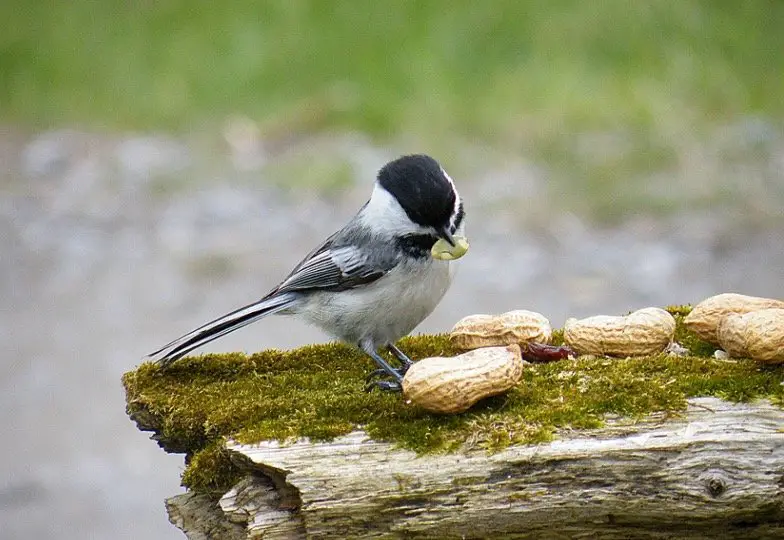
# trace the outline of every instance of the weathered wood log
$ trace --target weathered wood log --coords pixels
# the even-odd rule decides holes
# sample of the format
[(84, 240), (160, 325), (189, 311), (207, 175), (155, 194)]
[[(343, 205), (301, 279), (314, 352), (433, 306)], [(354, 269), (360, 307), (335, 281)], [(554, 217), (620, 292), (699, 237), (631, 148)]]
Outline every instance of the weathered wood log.
[(478, 451), (420, 456), (387, 443), (370, 440), (359, 430), (328, 443), (299, 442), (289, 445), (267, 442), (250, 446), (227, 442), (227, 448), (249, 474), (216, 503), (204, 496), (182, 495), (167, 500), (170, 518), (190, 539), (217, 538), (699, 538), (784, 538), (784, 410), (765, 401), (748, 404), (729, 403), (715, 398), (691, 398), (687, 412), (680, 417), (653, 416), (641, 422), (610, 421), (603, 429), (561, 434), (550, 444), (515, 446), (494, 454)]

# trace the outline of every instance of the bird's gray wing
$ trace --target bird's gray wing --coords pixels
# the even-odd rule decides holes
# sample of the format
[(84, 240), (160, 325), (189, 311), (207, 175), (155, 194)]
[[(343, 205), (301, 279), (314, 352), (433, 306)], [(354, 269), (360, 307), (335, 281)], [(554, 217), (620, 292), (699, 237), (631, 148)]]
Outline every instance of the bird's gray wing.
[(287, 292), (301, 292), (311, 290), (320, 290), (341, 291), (370, 283), (378, 279), (388, 272), (392, 266), (391, 261), (386, 261), (376, 258), (372, 260), (363, 251), (352, 245), (334, 246), (332, 242), (333, 236), (302, 261), (292, 272), (271, 294), (275, 295)]

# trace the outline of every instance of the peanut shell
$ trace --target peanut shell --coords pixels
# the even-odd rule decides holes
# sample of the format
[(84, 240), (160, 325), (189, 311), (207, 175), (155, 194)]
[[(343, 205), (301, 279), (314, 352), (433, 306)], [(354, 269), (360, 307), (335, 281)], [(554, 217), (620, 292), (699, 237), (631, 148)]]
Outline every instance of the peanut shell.
[(579, 320), (572, 318), (567, 320), (564, 327), (564, 340), (579, 354), (607, 355), (620, 357), (649, 355), (663, 351), (673, 339), (676, 323), (674, 318), (664, 309), (649, 307), (634, 312), (626, 316), (610, 316), (600, 315)]
[(465, 317), (456, 323), (450, 334), (451, 341), (457, 347), (465, 349), (527, 343), (528, 342), (549, 343), (552, 336), (552, 328), (548, 319), (539, 313), (525, 310), (516, 310), (497, 315), (476, 314)]
[(520, 348), (517, 344), (504, 347), (492, 347), (473, 350), (454, 357), (431, 357), (415, 362), (408, 370), (402, 382), (404, 398), (432, 412), (441, 413), (457, 413), (465, 411), (478, 401), (484, 398), (502, 393), (513, 387), (521, 379), (523, 367)]
[(719, 344), (717, 329), (721, 320), (730, 313), (742, 314), (770, 308), (784, 308), (784, 301), (767, 298), (750, 296), (734, 293), (724, 293), (707, 298), (696, 305), (684, 319), (685, 326), (704, 340), (715, 345)]
[(742, 314), (731, 313), (722, 318), (718, 326), (717, 335), (721, 347), (732, 357), (749, 357), (761, 362), (777, 364), (784, 363), (784, 309), (776, 308), (770, 308)]

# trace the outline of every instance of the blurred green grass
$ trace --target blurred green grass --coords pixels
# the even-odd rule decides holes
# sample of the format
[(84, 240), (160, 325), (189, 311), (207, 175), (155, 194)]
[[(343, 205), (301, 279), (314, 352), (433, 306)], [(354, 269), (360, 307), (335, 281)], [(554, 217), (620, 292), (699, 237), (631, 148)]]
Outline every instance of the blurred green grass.
[(600, 193), (612, 188), (631, 203), (646, 193), (624, 187), (631, 177), (675, 167), (683, 147), (720, 127), (748, 117), (765, 119), (780, 128), (784, 114), (784, 1), (656, 0), (645, 2), (513, 1), (307, 1), (219, 3), (177, 0), (38, 1), (5, 0), (0, 7), (4, 30), (0, 35), (0, 120), (40, 128), (67, 124), (102, 129), (158, 129), (186, 131), (214, 125), (234, 114), (245, 114), (273, 133), (359, 130), (381, 140), (408, 139), (441, 151), (456, 140), (476, 141), (543, 159), (559, 167), (563, 176), (580, 175), (582, 191)]

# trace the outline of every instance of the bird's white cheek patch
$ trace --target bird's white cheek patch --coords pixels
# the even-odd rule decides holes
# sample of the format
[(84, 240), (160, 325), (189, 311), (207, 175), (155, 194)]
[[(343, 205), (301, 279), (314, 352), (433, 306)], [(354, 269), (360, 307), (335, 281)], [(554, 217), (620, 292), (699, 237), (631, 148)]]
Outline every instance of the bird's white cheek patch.
[(454, 247), (444, 240), (440, 239), (435, 243), (431, 249), (431, 254), (433, 258), (446, 261), (455, 260), (465, 255), (469, 248), (469, 244), (466, 238), (461, 236), (454, 236), (455, 243)]

